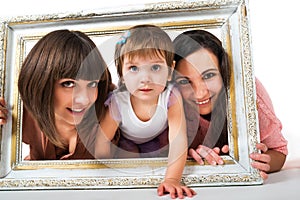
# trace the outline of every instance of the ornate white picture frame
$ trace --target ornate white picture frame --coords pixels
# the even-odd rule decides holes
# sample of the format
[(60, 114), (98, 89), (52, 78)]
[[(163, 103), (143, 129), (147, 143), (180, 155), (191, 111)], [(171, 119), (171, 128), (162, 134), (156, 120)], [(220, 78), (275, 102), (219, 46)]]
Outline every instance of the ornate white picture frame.
[(91, 12), (71, 13), (31, 16), (23, 16), (1, 21), (0, 44), (0, 95), (5, 98), (10, 112), (7, 124), (0, 127), (0, 190), (55, 189), (83, 189), (156, 187), (163, 179), (167, 163), (167, 158), (89, 160), (49, 161), (26, 161), (21, 158), (24, 151), (21, 140), (22, 110), (22, 103), (18, 94), (16, 81), (18, 76), (18, 71), (24, 58), (35, 42), (50, 31), (61, 29), (79, 30), (88, 34), (100, 46), (100, 50), (109, 66), (113, 60), (113, 46), (105, 45), (106, 49), (101, 49), (101, 44), (113, 43), (116, 36), (131, 26), (139, 24), (151, 24), (158, 25), (171, 34), (191, 29), (205, 29), (214, 33), (221, 39), (230, 57), (233, 69), (232, 83), (229, 99), (228, 130), (230, 151), (228, 156), (222, 156), (226, 164), (214, 166), (208, 165), (201, 166), (192, 160), (188, 160), (183, 175), (182, 182), (188, 186), (254, 185), (263, 183), (258, 171), (251, 167), (249, 154), (258, 150), (254, 147), (259, 140), (259, 135), (256, 104), (255, 80), (252, 63), (251, 41), (249, 25), (248, 0), (197, 0), (193, 1), (177, 1), (165, 3), (147, 4), (122, 8), (113, 8)]

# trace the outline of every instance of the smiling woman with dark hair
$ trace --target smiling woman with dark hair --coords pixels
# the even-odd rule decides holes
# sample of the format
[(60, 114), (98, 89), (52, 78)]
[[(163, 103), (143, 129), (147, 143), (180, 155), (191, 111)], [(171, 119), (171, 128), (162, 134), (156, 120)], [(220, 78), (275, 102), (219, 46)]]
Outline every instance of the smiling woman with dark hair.
[[(228, 152), (226, 120), (226, 105), (227, 103), (226, 92), (230, 85), (230, 68), (227, 55), (220, 40), (212, 34), (204, 30), (191, 30), (181, 34), (174, 39), (175, 57), (176, 64), (175, 67), (177, 74), (174, 78), (178, 84), (184, 99), (190, 104), (195, 105), (199, 115), (199, 128), (197, 136), (189, 150), (189, 155), (195, 159), (198, 163), (203, 164), (202, 158), (206, 159), (210, 164), (224, 164), (219, 154)], [(275, 114), (272, 104), (268, 94), (261, 83), (256, 78), (256, 87), (258, 114), (261, 142), (255, 146), (263, 153), (254, 153), (249, 156), (253, 159), (252, 166), (261, 171), (262, 178), (267, 178), (267, 173), (277, 171), (281, 169), (285, 161), (287, 153), (287, 142), (284, 138), (281, 132), (282, 124)]]

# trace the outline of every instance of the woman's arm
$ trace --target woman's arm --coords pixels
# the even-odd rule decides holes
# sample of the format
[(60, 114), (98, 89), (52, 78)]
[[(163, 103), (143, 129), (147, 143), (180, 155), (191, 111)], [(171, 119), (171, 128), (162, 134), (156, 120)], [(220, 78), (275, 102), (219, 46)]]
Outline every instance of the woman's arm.
[(262, 153), (254, 153), (249, 156), (253, 159), (252, 166), (257, 169), (261, 171), (261, 175), (265, 180), (267, 177), (267, 173), (275, 172), (281, 170), (282, 166), (284, 165), (287, 153), (287, 142), (283, 136), (282, 132), (282, 124), (278, 117), (276, 116), (271, 99), (269, 95), (264, 87), (260, 81), (257, 78), (256, 80), (257, 107), (258, 111), (259, 127), (261, 143), (257, 144), (256, 146)]
[(255, 146), (262, 152), (260, 153), (254, 153), (250, 154), (250, 158), (254, 161), (250, 164), (256, 169), (260, 170), (260, 174), (263, 179), (267, 179), (268, 177), (267, 173), (275, 172), (281, 170), (284, 164), (286, 159), (286, 155), (278, 151), (270, 149), (268, 149), (267, 145), (263, 143), (260, 143)]

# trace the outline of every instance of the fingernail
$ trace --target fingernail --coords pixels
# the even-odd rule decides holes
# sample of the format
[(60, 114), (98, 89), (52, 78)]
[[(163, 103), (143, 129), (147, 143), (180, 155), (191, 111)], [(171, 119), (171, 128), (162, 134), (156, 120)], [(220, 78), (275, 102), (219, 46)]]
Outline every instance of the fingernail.
[(250, 154), (250, 158), (253, 159), (257, 158), (256, 157), (256, 155), (254, 154)]

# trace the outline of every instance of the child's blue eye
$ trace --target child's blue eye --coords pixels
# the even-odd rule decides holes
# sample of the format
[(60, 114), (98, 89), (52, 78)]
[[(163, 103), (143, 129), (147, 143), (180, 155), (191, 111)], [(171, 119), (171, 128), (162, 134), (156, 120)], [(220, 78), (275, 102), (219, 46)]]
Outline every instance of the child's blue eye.
[(132, 72), (137, 72), (138, 71), (138, 67), (136, 66), (130, 66), (129, 70)]
[(151, 68), (152, 71), (159, 71), (161, 68), (161, 66), (159, 65), (153, 65)]

